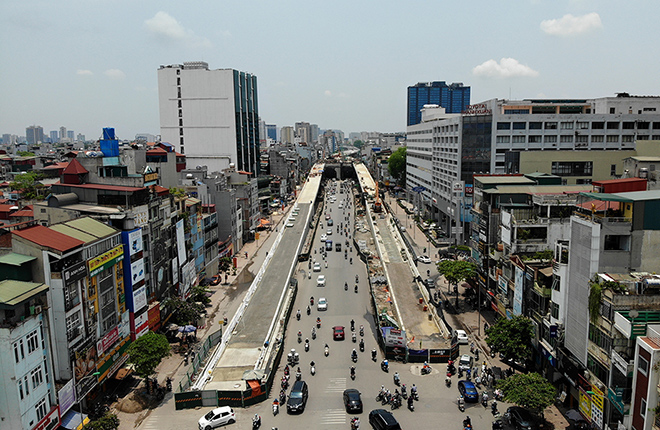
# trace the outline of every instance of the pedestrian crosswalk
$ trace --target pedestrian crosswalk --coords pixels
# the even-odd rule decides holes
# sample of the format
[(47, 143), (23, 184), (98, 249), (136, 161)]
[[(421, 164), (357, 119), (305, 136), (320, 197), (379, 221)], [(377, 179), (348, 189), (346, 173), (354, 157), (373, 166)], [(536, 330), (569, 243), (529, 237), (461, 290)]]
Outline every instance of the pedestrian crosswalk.
[(328, 392), (343, 392), (346, 388), (347, 378), (343, 377), (338, 377), (340, 378), (330, 378), (326, 390)]
[(321, 424), (332, 425), (345, 425), (347, 421), (347, 417), (346, 413), (344, 409), (330, 409), (323, 412), (320, 422)]

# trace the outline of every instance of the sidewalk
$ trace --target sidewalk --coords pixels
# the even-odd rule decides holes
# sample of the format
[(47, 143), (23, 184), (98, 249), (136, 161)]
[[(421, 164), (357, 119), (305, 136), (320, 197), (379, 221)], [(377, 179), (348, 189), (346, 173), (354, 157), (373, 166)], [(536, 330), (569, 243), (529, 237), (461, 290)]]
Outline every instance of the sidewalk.
[[(284, 212), (273, 216), (271, 230), (261, 231), (259, 241), (253, 241), (246, 243), (237, 255), (237, 262), (236, 275), (228, 275), (228, 282), (209, 287), (212, 293), (205, 327), (199, 329), (197, 334), (198, 344), (222, 327), (221, 323), (224, 317), (231, 318), (238, 308), (244, 297), (256, 273), (261, 266), (276, 237), (279, 230), (293, 205), (291, 203)], [(136, 428), (153, 413), (174, 413), (174, 399), (172, 393), (167, 393), (165, 399), (157, 408), (144, 410), (136, 413), (127, 413), (113, 409), (120, 420), (119, 430), (130, 430)], [(185, 376), (190, 364), (184, 365), (184, 357), (173, 352), (172, 355), (163, 359), (157, 368), (156, 373), (159, 383), (163, 384), (166, 377), (172, 378), (175, 391), (180, 379)], [(249, 258), (244, 258), (247, 251)], [(142, 387), (141, 383), (138, 388)]]
[[(483, 310), (479, 312), (463, 304), (457, 312), (445, 312), (445, 317), (448, 323), (455, 329), (464, 329), (474, 341), (476, 346), (481, 350), (480, 360), (487, 362), (488, 366), (498, 366), (504, 369), (509, 366), (500, 361), (498, 356), (490, 358), (490, 350), (485, 341), (484, 324), (493, 325), (496, 321), (496, 313), (492, 310)], [(438, 257), (438, 249), (431, 245), (422, 231), (416, 232), (418, 228), (414, 222), (408, 218), (406, 213), (398, 204), (395, 198), (387, 195), (385, 199), (393, 213), (407, 230), (405, 234), (419, 256), (423, 253), (423, 249), (427, 248), (427, 254), (434, 262)], [(543, 412), (547, 423), (545, 430), (552, 429), (558, 430), (569, 427), (569, 423), (555, 404), (551, 405)], [(445, 296), (449, 287), (444, 277), (439, 276), (436, 280), (436, 290)], [(418, 264), (421, 273), (428, 265), (432, 276), (438, 272), (435, 264), (427, 265)], [(465, 290), (464, 286), (458, 286), (459, 297), (465, 297)], [(448, 298), (454, 304), (455, 297), (452, 293)]]

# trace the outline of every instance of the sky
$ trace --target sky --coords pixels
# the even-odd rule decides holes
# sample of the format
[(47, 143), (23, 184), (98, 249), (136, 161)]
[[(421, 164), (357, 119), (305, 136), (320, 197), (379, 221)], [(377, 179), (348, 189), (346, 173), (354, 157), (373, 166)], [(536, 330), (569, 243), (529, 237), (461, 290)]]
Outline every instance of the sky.
[(179, 64), (188, 61), (206, 61), (211, 69), (231, 68), (255, 74), (258, 80), (259, 114), (266, 123), (284, 127), (302, 121), (318, 124), (321, 129), (339, 129), (347, 133), (361, 131), (397, 132), (406, 130), (406, 93), (408, 85), (433, 81), (460, 82), (471, 87), (471, 103), (492, 99), (559, 98), (589, 98), (613, 96), (619, 91), (639, 95), (660, 95), (657, 85), (660, 60), (657, 30), (660, 0), (475, 0), (467, 1), (421, 0), (335, 0), (329, 1), (255, 0), (249, 1), (217, 0), (175, 1), (163, 0), (3, 0), (0, 9), (0, 133), (24, 135), (26, 126), (41, 125), (45, 133), (63, 126), (97, 140), (103, 127), (115, 127), (119, 139), (133, 139), (136, 133), (159, 134), (157, 71), (160, 65)]

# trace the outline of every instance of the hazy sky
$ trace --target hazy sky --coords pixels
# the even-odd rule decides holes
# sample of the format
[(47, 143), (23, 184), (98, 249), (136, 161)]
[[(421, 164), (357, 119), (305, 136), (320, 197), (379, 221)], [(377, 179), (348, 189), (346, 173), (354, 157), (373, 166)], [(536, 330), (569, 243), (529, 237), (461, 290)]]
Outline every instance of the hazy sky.
[(660, 16), (660, 0), (506, 0), (436, 1), (396, 0), (268, 1), (66, 0), (0, 0), (0, 133), (25, 134), (25, 126), (40, 124), (46, 133), (61, 126), (97, 139), (103, 126), (114, 126), (120, 139), (132, 139), (137, 132), (159, 134), (157, 71), (159, 65), (205, 60), (211, 69), (230, 68), (253, 73), (258, 76), (259, 114), (266, 122), (284, 126), (301, 120), (344, 131), (406, 131), (406, 87), (415, 83), (436, 80), (463, 83), (472, 87), (472, 103), (494, 98), (583, 98), (613, 96), (617, 91), (640, 95), (658, 95), (659, 53), (657, 23)]

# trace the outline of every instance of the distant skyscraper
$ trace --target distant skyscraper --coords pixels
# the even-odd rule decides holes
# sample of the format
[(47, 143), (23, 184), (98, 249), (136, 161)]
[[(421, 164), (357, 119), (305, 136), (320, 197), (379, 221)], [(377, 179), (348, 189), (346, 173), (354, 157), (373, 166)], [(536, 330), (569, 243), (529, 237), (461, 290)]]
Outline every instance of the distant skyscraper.
[(75, 137), (75, 134), (73, 130), (67, 130), (67, 138), (71, 140), (69, 141), (74, 141)]
[(418, 83), (416, 85), (408, 87), (407, 109), (407, 126), (421, 123), (421, 110), (425, 104), (433, 104), (438, 105), (444, 108), (446, 113), (460, 113), (465, 110), (470, 103), (470, 86), (465, 86), (461, 83), (454, 83), (447, 85), (445, 81), (436, 81), (432, 82)]
[(57, 130), (50, 131), (50, 137), (51, 143), (57, 143), (59, 140), (59, 135)]
[(66, 127), (62, 126), (60, 128), (59, 136), (59, 140), (61, 141), (67, 138), (67, 131)]
[(266, 129), (267, 137), (273, 141), (277, 141), (277, 126), (274, 124), (266, 124)]
[(85, 135), (80, 133), (77, 136), (76, 140), (79, 142), (84, 142), (85, 140)]
[(311, 125), (307, 122), (296, 122), (295, 125), (295, 131), (296, 137), (300, 138), (300, 141), (310, 144), (312, 143), (311, 132)]
[(316, 124), (311, 124), (311, 138), (313, 143), (314, 143), (318, 142), (319, 138), (320, 131), (319, 130), (319, 126)]
[(26, 128), (26, 139), (28, 144), (35, 144), (44, 141), (43, 127), (34, 125)]
[(294, 131), (293, 127), (289, 126), (285, 126), (281, 128), (281, 143), (293, 143), (294, 141)]
[(210, 70), (206, 62), (186, 62), (182, 65), (178, 64), (160, 67), (158, 71), (158, 81), (161, 140), (172, 144), (186, 157), (189, 168), (205, 164), (210, 172), (219, 171), (228, 167), (230, 163), (235, 163), (237, 170), (248, 171), (258, 175), (260, 168), (259, 137), (259, 122), (257, 88), (257, 77), (251, 74), (231, 69), (222, 69)]

